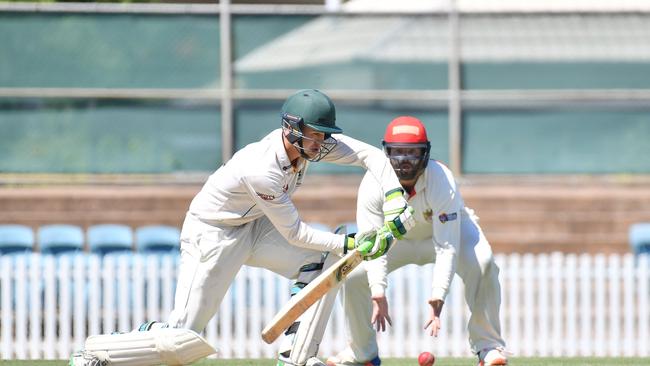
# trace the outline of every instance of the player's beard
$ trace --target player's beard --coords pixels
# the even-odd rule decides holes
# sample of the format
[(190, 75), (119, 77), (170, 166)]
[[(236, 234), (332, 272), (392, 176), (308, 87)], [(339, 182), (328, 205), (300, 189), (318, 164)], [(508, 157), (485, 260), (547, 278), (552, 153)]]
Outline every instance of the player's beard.
[(415, 159), (399, 158), (391, 157), (390, 160), (392, 166), (397, 176), (401, 180), (409, 180), (413, 179), (417, 176), (418, 172), (418, 168), (417, 168), (419, 160)]
[(409, 180), (413, 178), (414, 177), (416, 173), (415, 168), (410, 162), (402, 162), (396, 171), (396, 175), (397, 174), (399, 179)]

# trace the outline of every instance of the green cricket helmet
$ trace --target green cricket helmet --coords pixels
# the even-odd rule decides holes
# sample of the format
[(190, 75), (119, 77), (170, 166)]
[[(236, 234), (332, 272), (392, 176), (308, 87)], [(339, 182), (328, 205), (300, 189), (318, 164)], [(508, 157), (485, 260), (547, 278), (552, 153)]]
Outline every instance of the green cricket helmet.
[[(302, 157), (311, 161), (319, 161), (333, 149), (337, 142), (331, 135), (337, 133), (342, 133), (342, 129), (335, 125), (336, 115), (335, 106), (329, 97), (318, 90), (312, 89), (303, 89), (289, 96), (282, 107), (282, 126), (286, 137), (300, 152)], [(325, 139), (317, 142), (320, 144), (320, 151), (314, 156), (308, 156), (303, 147), (303, 140), (317, 141), (311, 138), (304, 136), (304, 126), (325, 134)]]

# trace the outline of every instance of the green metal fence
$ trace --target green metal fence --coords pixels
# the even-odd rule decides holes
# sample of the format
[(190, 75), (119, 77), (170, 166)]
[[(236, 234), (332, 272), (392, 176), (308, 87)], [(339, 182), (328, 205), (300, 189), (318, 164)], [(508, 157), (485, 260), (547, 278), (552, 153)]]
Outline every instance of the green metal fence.
[[(211, 172), (232, 152), (279, 126), (279, 111), (283, 98), (295, 89), (311, 87), (327, 91), (337, 103), (339, 121), (347, 134), (378, 146), (386, 123), (399, 114), (412, 114), (424, 120), (432, 141), (432, 156), (450, 164), (461, 174), (595, 174), (650, 173), (650, 51), (646, 45), (650, 35), (650, 13), (595, 13), (459, 14), (458, 59), (450, 58), (450, 26), (448, 13), (378, 15), (327, 13), (320, 7), (277, 7), (272, 9), (240, 5), (231, 9), (230, 45), (221, 44), (220, 6), (124, 5), (119, 7), (97, 4), (91, 9), (79, 6), (41, 4), (37, 10), (4, 3), (0, 11), (0, 173), (154, 173)], [(458, 126), (449, 121), (450, 65), (459, 64), (461, 120)], [(221, 69), (225, 45), (232, 49), (232, 89), (223, 87)], [(325, 173), (357, 171), (316, 163), (312, 171)], [(233, 121), (224, 121), (220, 109), (228, 99), (233, 101)], [(460, 142), (449, 136), (459, 128)]]

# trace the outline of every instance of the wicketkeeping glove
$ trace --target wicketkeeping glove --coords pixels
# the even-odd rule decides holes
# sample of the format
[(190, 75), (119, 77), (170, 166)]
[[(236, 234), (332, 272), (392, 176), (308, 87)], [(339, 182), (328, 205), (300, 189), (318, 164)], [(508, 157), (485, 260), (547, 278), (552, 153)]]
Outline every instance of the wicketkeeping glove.
[(383, 205), (384, 219), (386, 225), (395, 238), (400, 239), (415, 225), (414, 209), (407, 202), (403, 195), (403, 190), (400, 188), (396, 188), (386, 193), (386, 199)]

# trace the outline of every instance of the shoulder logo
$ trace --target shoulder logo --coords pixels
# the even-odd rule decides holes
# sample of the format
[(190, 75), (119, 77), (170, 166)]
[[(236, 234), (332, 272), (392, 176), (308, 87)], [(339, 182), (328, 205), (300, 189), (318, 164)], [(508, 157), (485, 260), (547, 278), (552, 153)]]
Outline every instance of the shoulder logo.
[(448, 213), (450, 214), (444, 213), (440, 214), (438, 217), (441, 223), (447, 223), (445, 222), (456, 220), (457, 216), (457, 213), (455, 212), (453, 213)]
[(256, 193), (257, 195), (264, 200), (268, 201), (276, 199), (274, 195), (265, 194), (257, 192)]

